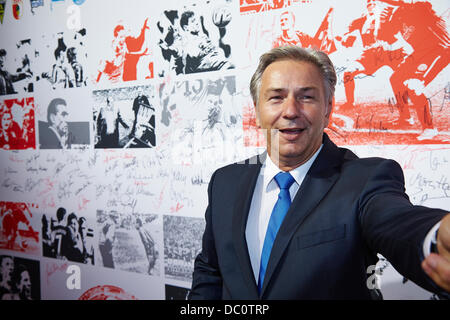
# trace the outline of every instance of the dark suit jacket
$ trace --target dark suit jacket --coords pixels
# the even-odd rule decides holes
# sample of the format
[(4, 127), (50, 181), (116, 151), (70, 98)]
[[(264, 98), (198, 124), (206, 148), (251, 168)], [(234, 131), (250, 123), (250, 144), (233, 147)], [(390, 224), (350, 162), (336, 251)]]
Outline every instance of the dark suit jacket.
[(40, 149), (62, 149), (62, 146), (59, 140), (54, 131), (51, 130), (48, 123), (39, 122), (39, 137)]
[[(45, 122), (39, 121), (38, 126), (39, 124), (39, 139), (40, 149), (61, 149), (63, 148), (61, 143), (54, 131), (50, 129), (49, 124)], [(70, 149), (72, 144), (74, 143), (75, 138), (72, 132), (70, 126), (69, 122), (68, 144), (67, 148)], [(86, 122), (86, 127), (81, 129), (87, 130), (87, 133), (89, 133), (88, 128), (88, 122)], [(87, 143), (89, 145), (89, 137)]]
[(202, 251), (196, 258), (190, 299), (373, 299), (373, 292), (367, 287), (367, 278), (374, 273), (367, 273), (367, 266), (377, 264), (376, 253), (380, 253), (391, 262), (400, 273), (426, 289), (435, 292), (439, 291), (422, 270), (420, 264), (423, 259), (423, 241), (428, 231), (445, 215), (446, 211), (412, 205), (404, 191), (404, 179), (402, 169), (395, 161), (379, 158), (369, 158), (361, 159), (347, 149), (339, 148), (324, 134), (324, 146), (303, 181), (277, 234), (269, 260), (261, 295), (258, 294), (256, 281), (253, 275), (245, 237), (247, 219), (254, 189), (261, 166), (254, 158), (243, 164), (233, 164), (217, 170), (212, 176), (208, 189), (209, 203), (205, 214), (206, 220)]

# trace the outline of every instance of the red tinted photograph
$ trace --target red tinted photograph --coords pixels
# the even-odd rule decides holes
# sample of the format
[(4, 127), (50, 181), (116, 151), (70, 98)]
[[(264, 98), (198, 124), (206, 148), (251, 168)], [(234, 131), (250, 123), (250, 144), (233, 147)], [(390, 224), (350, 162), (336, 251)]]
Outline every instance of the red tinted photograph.
[(35, 215), (31, 211), (36, 207), (32, 204), (28, 204), (23, 202), (14, 202), (0, 201), (0, 224), (1, 228), (0, 233), (0, 249), (5, 249), (35, 254), (40, 254), (41, 251), (39, 245), (39, 232), (32, 226), (32, 220)]
[(24, 98), (22, 99), (7, 99), (0, 103), (0, 117), (1, 121), (0, 132), (0, 148), (6, 150), (36, 149), (35, 123), (34, 98)]

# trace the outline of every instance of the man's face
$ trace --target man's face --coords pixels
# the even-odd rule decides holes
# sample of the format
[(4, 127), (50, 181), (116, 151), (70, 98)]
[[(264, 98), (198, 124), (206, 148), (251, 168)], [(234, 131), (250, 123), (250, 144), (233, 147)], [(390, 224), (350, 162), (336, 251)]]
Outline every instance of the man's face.
[(367, 9), (370, 15), (374, 14), (374, 10), (376, 6), (376, 0), (367, 0), (367, 5), (366, 3)]
[(198, 19), (196, 15), (192, 15), (188, 20), (188, 22), (185, 27), (185, 30), (193, 34), (198, 34), (200, 31), (200, 24)]
[(332, 101), (327, 101), (323, 80), (318, 68), (311, 63), (288, 60), (282, 60), (270, 64), (263, 73), (262, 78), (258, 104), (256, 108), (258, 127), (265, 129), (268, 153), (272, 160), (280, 159), (280, 166), (287, 166), (294, 168), (306, 162), (320, 146), (322, 142), (323, 130), (328, 124)]
[(126, 36), (125, 31), (126, 30), (122, 29), (118, 32), (117, 36), (117, 40), (118, 38), (119, 43), (124, 43), (125, 41)]
[(51, 117), (52, 125), (58, 130), (59, 134), (64, 135), (68, 132), (67, 115), (68, 117), (67, 108), (67, 107), (63, 105), (57, 105), (56, 109), (57, 111), (55, 114), (51, 115)]
[(80, 224), (79, 230), (80, 228), (80, 233), (83, 238), (86, 238), (87, 236), (87, 226), (86, 228), (85, 224), (81, 225)]
[(10, 127), (12, 122), (12, 118), (11, 114), (7, 113), (4, 113), (2, 116), (2, 120), (1, 125), (3, 130), (8, 130)]
[(10, 277), (11, 274), (14, 268), (14, 263), (12, 259), (8, 257), (4, 257), (6, 258), (3, 258), (1, 268), (2, 277)]
[(25, 296), (28, 297), (32, 296), (31, 295), (31, 280), (28, 271), (23, 271), (20, 276), (20, 281), (18, 284), (18, 288), (20, 293)]
[(73, 220), (72, 218), (69, 224), (69, 227), (74, 231), (78, 231), (78, 224), (77, 220), (73, 218)]
[(5, 61), (5, 56), (0, 56), (0, 69), (3, 69)]
[(281, 30), (289, 30), (292, 28), (293, 28), (294, 23), (292, 15), (289, 13), (285, 13), (280, 16), (280, 22)]

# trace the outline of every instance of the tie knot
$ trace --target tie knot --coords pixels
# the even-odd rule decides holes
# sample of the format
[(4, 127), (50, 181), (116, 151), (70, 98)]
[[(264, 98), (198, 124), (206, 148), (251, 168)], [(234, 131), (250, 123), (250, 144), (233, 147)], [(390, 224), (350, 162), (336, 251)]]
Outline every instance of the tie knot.
[(293, 182), (295, 181), (291, 174), (288, 172), (279, 172), (274, 178), (281, 190), (282, 189), (289, 189)]

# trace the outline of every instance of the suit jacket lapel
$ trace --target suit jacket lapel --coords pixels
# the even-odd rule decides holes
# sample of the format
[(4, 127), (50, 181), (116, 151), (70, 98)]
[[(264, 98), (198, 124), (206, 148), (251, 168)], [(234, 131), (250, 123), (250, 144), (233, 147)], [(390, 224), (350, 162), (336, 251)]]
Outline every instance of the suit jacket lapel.
[(237, 188), (235, 192), (237, 193), (236, 201), (234, 205), (232, 223), (232, 236), (239, 263), (246, 283), (252, 296), (248, 299), (258, 299), (258, 292), (251, 265), (245, 234), (246, 227), (249, 211), (254, 190), (261, 167), (261, 162), (264, 161), (266, 154), (265, 154), (252, 158), (246, 163), (241, 165), (246, 166), (240, 179), (237, 184)]
[(261, 295), (263, 295), (278, 264), (293, 235), (305, 219), (319, 203), (336, 181), (339, 176), (336, 166), (340, 165), (342, 161), (342, 156), (335, 144), (331, 142), (326, 134), (324, 134), (323, 142), (324, 146), (307, 174), (296, 195), (277, 234), (271, 253), (265, 277)]

